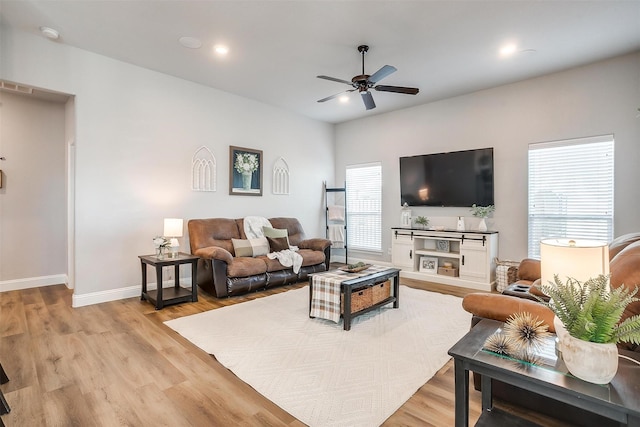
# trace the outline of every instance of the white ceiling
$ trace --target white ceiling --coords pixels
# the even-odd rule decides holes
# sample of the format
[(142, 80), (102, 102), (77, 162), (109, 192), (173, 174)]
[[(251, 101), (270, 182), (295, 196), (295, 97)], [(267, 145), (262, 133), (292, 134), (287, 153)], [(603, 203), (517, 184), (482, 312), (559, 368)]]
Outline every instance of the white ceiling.
[[(57, 41), (293, 111), (318, 120), (336, 123), (408, 107), (525, 79), (640, 50), (640, 1), (278, 1), (151, 1), (111, 1), (81, 0), (71, 1), (0, 0), (0, 18), (3, 24), (37, 34), (41, 25), (60, 31), (61, 38)], [(360, 55), (356, 49), (361, 43), (371, 46), (366, 58), (366, 73), (370, 75), (386, 63), (399, 69), (380, 84), (419, 87), (421, 92), (415, 96), (373, 91), (377, 109), (366, 111), (357, 92), (351, 93), (349, 102), (344, 104), (335, 99), (321, 104), (315, 101), (351, 87), (315, 77), (322, 74), (346, 80), (361, 73)], [(536, 50), (501, 59), (497, 50), (507, 42), (516, 42), (521, 50)], [(197, 50), (184, 48), (177, 42), (182, 35), (202, 39), (203, 47)], [(219, 43), (229, 45), (230, 53), (223, 60), (212, 53), (212, 46)]]

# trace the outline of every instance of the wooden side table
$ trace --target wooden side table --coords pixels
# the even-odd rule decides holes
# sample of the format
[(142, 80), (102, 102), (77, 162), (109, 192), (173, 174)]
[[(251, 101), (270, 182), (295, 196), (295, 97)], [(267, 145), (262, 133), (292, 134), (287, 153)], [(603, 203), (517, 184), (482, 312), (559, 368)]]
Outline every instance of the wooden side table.
[[(138, 256), (141, 262), (142, 274), (142, 287), (141, 300), (148, 300), (154, 303), (156, 310), (162, 309), (165, 305), (186, 302), (197, 302), (197, 264), (199, 257), (184, 253), (178, 253), (175, 257), (148, 255)], [(179, 269), (181, 265), (191, 263), (192, 271), (192, 278), (191, 289), (181, 287), (179, 284)], [(163, 289), (163, 266), (174, 266), (175, 270), (175, 287)], [(147, 291), (147, 265), (155, 267), (156, 271), (157, 285), (157, 290)]]

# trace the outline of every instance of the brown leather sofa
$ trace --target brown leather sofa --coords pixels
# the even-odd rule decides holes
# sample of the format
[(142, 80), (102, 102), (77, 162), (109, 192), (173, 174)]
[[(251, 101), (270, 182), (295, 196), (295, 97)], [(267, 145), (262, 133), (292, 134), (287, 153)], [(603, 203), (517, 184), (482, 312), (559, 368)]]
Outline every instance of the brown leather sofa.
[(193, 219), (188, 222), (188, 227), (191, 253), (200, 257), (198, 264), (197, 284), (205, 291), (219, 298), (238, 295), (257, 290), (296, 282), (307, 279), (309, 274), (329, 270), (331, 241), (321, 238), (307, 239), (300, 223), (296, 218), (269, 218), (273, 228), (287, 230), (290, 245), (298, 246), (298, 253), (303, 257), (302, 266), (298, 273), (294, 273), (292, 267), (285, 267), (277, 259), (271, 260), (265, 256), (249, 257), (236, 257), (231, 239), (246, 239), (243, 219), (211, 218), (209, 219)]
[[(474, 293), (466, 296), (463, 300), (463, 308), (473, 314), (472, 327), (484, 318), (505, 321), (513, 313), (526, 311), (532, 313), (548, 325), (551, 332), (555, 332), (553, 325), (553, 312), (542, 304), (527, 297), (500, 294)], [(543, 397), (539, 395), (493, 380), (493, 394), (500, 399), (568, 422), (574, 425), (603, 427), (616, 424), (605, 418)], [(613, 240), (609, 245), (610, 269), (610, 284), (613, 289), (624, 286), (633, 290), (637, 285), (640, 289), (640, 232), (621, 236)], [(527, 259), (523, 261), (528, 279), (522, 283), (532, 285), (528, 293), (542, 295), (536, 285), (535, 270), (540, 277), (539, 261)], [(640, 300), (629, 305), (623, 314), (622, 321), (630, 316), (640, 313)], [(629, 343), (617, 344), (620, 349), (640, 352), (640, 346)], [(476, 389), (480, 390), (480, 376), (474, 373), (474, 384)]]

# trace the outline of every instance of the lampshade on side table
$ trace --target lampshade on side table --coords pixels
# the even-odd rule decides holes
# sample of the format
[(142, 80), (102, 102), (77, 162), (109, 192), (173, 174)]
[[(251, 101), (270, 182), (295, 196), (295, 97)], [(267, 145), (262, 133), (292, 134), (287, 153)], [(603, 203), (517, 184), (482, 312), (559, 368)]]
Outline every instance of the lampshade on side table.
[(609, 274), (609, 258), (608, 243), (599, 241), (578, 239), (543, 239), (540, 247), (541, 261), (541, 284), (554, 284), (554, 275), (558, 275), (560, 280), (564, 282), (570, 277), (582, 283), (591, 278)]
[(183, 219), (179, 218), (164, 218), (164, 236), (170, 239), (170, 250), (169, 257), (175, 258), (179, 251), (179, 242), (177, 238), (183, 236)]

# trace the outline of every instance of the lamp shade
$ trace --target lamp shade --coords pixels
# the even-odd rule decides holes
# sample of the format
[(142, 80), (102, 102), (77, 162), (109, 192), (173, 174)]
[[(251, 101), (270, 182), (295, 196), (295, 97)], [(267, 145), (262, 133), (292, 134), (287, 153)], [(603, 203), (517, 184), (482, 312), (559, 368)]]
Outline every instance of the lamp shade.
[(540, 251), (541, 255), (541, 284), (555, 283), (553, 275), (558, 275), (563, 284), (569, 277), (577, 280), (581, 283), (591, 278), (609, 274), (609, 252), (607, 243), (599, 241), (575, 239), (543, 239), (541, 243)]
[(183, 219), (175, 218), (164, 218), (164, 231), (163, 235), (166, 237), (183, 237)]

